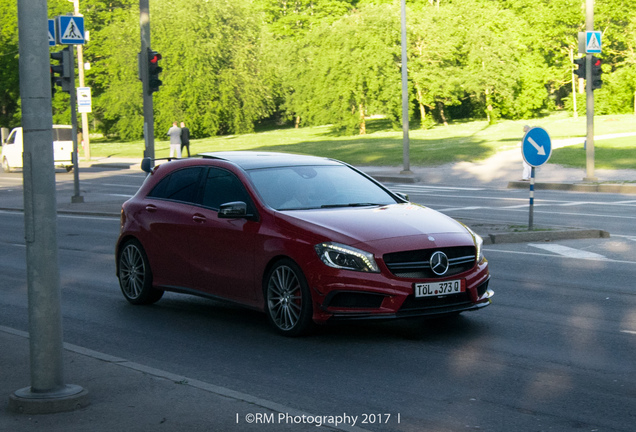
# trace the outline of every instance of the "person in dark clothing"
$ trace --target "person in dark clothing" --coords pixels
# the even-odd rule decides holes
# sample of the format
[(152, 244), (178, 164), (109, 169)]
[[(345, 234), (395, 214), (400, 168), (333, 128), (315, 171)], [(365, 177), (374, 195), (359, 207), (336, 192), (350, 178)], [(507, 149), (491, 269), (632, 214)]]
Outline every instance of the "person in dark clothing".
[(190, 132), (188, 128), (186, 127), (184, 122), (181, 122), (181, 150), (183, 153), (183, 148), (185, 147), (187, 151), (188, 157), (192, 156), (190, 154), (189, 146), (190, 142), (189, 137), (190, 139)]

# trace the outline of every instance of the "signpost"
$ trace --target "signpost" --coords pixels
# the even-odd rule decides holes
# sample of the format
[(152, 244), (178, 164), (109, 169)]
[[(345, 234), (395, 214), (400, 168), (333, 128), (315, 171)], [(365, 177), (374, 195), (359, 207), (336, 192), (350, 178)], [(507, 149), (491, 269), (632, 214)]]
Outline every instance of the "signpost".
[[(71, 88), (69, 92), (70, 98), (73, 145), (73, 158), (74, 194), (71, 199), (71, 203), (81, 203), (85, 201), (80, 194), (79, 179), (78, 147), (77, 130), (77, 106), (75, 85), (74, 64), (74, 51), (72, 47), (70, 48), (71, 58), (71, 80)], [(84, 18), (80, 16), (68, 15), (57, 16), (55, 20), (56, 24), (56, 39), (57, 43), (67, 45), (81, 45), (85, 43)], [(83, 67), (80, 63), (79, 68)]]
[(534, 127), (527, 131), (523, 138), (522, 145), (522, 154), (524, 159), (531, 167), (530, 192), (529, 221), (528, 229), (532, 231), (533, 227), (534, 190), (535, 176), (535, 167), (540, 166), (547, 162), (550, 157), (552, 152), (551, 139), (549, 135), (545, 129), (538, 127)]

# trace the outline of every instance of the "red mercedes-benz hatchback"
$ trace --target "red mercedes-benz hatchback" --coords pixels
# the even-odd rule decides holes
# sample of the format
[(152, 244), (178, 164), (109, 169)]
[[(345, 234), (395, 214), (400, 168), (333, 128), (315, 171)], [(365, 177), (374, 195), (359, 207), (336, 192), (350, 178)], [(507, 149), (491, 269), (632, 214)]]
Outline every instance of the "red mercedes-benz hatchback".
[(345, 163), (320, 157), (262, 152), (219, 152), (163, 163), (151, 169), (149, 158), (142, 163), (149, 175), (135, 196), (123, 204), (121, 216), (121, 231), (116, 247), (117, 274), (124, 297), (133, 304), (147, 304), (157, 302), (167, 290), (227, 300), (264, 311), (275, 328), (284, 335), (300, 335), (314, 324), (346, 319), (389, 318), (448, 315), (488, 306), (494, 293), (488, 287), (489, 277), (488, 264), (482, 253), (482, 239), (466, 226), (429, 208), (409, 202), (405, 196), (392, 192), (368, 176)]

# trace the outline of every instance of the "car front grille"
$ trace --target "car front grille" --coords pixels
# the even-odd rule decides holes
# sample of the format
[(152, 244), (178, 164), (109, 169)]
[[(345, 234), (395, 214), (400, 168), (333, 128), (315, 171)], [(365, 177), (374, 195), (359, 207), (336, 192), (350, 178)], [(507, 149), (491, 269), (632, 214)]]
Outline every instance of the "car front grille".
[[(384, 261), (391, 273), (400, 278), (435, 278), (452, 276), (470, 270), (475, 265), (476, 253), (474, 246), (457, 247), (419, 250), (399, 252), (387, 254), (383, 256)], [(441, 276), (434, 273), (431, 268), (430, 263), (430, 259), (433, 253), (439, 251), (445, 253), (449, 260), (449, 267), (447, 272)]]

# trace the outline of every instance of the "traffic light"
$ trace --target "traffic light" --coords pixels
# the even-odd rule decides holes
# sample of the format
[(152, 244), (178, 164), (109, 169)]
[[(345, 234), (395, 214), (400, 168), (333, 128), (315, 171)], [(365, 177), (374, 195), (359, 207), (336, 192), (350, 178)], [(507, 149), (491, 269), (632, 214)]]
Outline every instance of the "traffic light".
[(582, 57), (574, 60), (574, 64), (578, 65), (578, 69), (575, 69), (574, 72), (579, 78), (584, 79), (586, 78), (586, 57)]
[(71, 60), (70, 48), (68, 47), (63, 50), (51, 53), (50, 56), (52, 60), (59, 62), (58, 64), (50, 64), (52, 91), (54, 95), (56, 85), (62, 87), (62, 91), (70, 93), (72, 89), (72, 84), (71, 82), (73, 74)]
[(599, 89), (601, 88), (603, 83), (601, 78), (602, 70), (601, 65), (602, 67), (602, 59), (592, 56), (592, 90)]
[(148, 48), (147, 56), (148, 70), (148, 87), (149, 95), (159, 90), (159, 86), (161, 86), (163, 82), (159, 79), (159, 75), (162, 71), (162, 67), (159, 66), (159, 62), (162, 58), (161, 54)]

